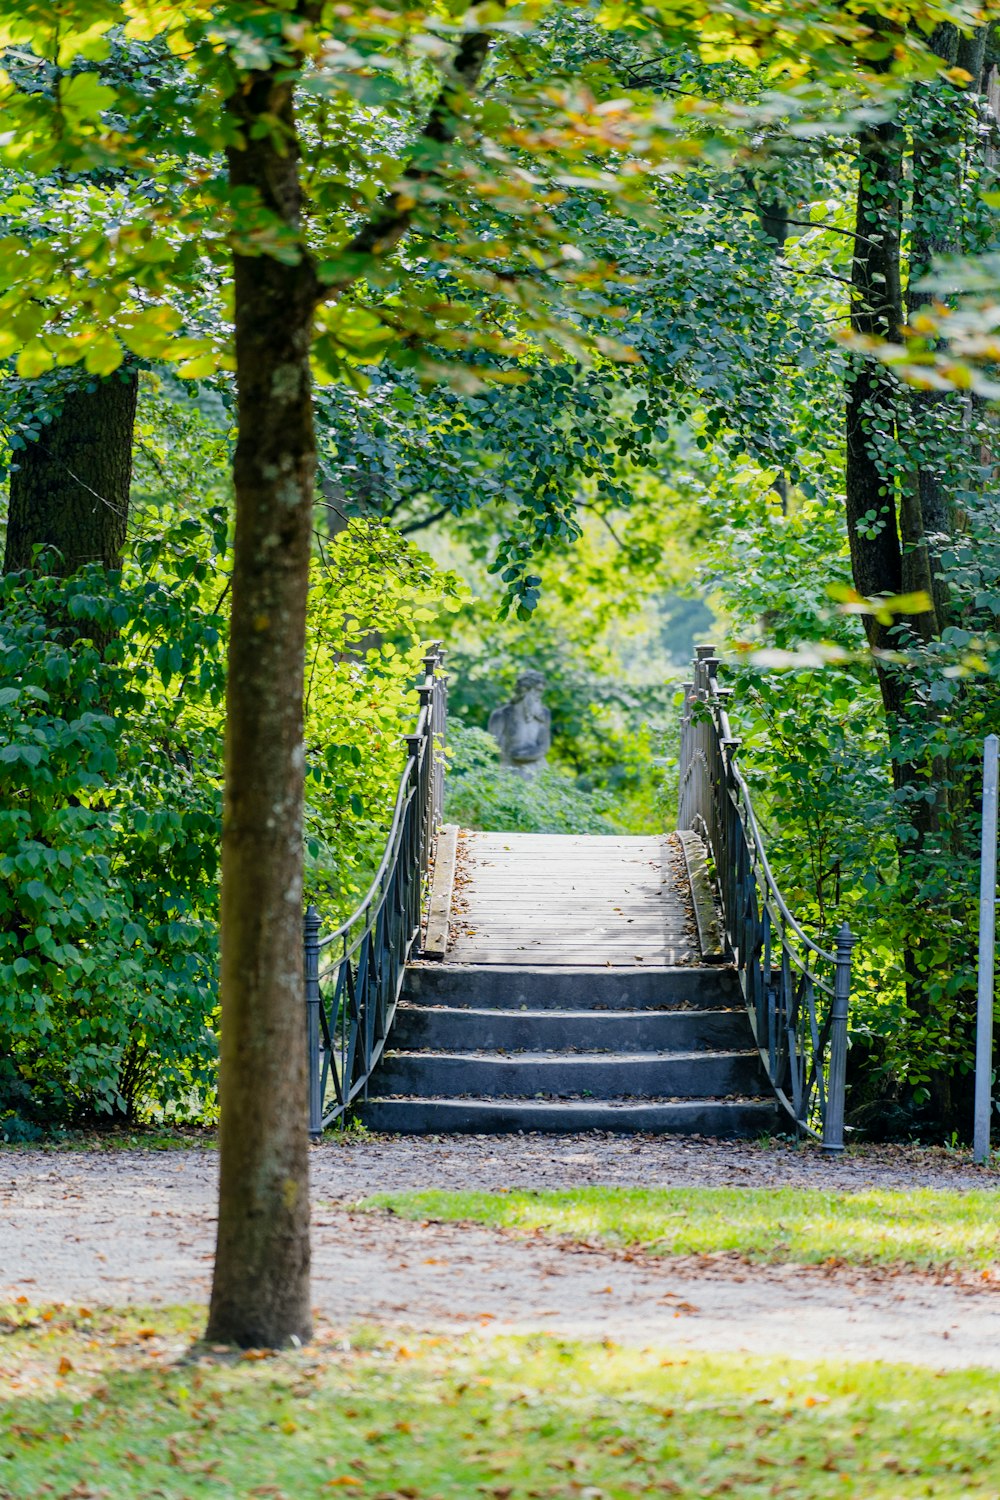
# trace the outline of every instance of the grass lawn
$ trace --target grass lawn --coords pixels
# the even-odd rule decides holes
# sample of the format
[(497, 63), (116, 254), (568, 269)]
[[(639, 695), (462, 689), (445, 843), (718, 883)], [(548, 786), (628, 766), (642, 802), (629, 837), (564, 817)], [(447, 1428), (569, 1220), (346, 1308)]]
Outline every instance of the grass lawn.
[(761, 1263), (790, 1262), (812, 1264), (840, 1261), (854, 1265), (899, 1266), (924, 1269), (952, 1268), (988, 1277), (993, 1267), (1000, 1278), (1000, 1194), (995, 1190), (956, 1191), (934, 1190), (838, 1192), (801, 1188), (755, 1189), (746, 1188), (650, 1189), (590, 1187), (563, 1191), (454, 1192), (440, 1191), (379, 1195), (364, 1201), (361, 1208), (388, 1208), (407, 1218), (466, 1221), (635, 1248), (657, 1255), (734, 1252)]
[(994, 1371), (936, 1373), (899, 1366), (814, 1364), (668, 1353), (554, 1339), (422, 1338), (406, 1344), (373, 1330), (344, 1337), (324, 1330), (313, 1346), (283, 1354), (233, 1356), (191, 1347), (204, 1314), (188, 1309), (127, 1314), (21, 1306), (0, 1311), (0, 1494), (5, 1500), (157, 1498), (161, 1500), (262, 1496), (287, 1500), (351, 1494), (374, 1500), (612, 1500), (630, 1496), (825, 1497), (995, 1497), (1000, 1491), (1000, 1387)]

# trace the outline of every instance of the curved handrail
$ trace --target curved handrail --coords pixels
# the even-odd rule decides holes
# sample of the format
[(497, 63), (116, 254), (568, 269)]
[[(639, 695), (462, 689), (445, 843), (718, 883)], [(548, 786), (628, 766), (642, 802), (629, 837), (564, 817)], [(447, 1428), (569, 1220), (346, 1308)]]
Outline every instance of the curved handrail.
[[(807, 934), (791, 912), (772, 873), (748, 784), (735, 763), (740, 741), (732, 735), (726, 703), (730, 692), (717, 684), (718, 660), (713, 647), (698, 647), (693, 682), (686, 684), (682, 728), (679, 827), (699, 833), (710, 850), (715, 866), (728, 944), (737, 969), (758, 1048), (776, 1096), (801, 1132), (821, 1137), (827, 1151), (842, 1150), (851, 951), (854, 940), (846, 923), (838, 935), (835, 953), (825, 950)], [(830, 1001), (823, 1015), (817, 1008), (817, 992)]]
[(315, 1140), (329, 1124), (343, 1119), (352, 1102), (363, 1092), (384, 1050), (392, 1024), (406, 964), (419, 937), (424, 888), (443, 805), (443, 747), (446, 725), (447, 682), (443, 672), (443, 653), (436, 645), (425, 659), (426, 674), (419, 689), (421, 705), (414, 734), (407, 736), (408, 754), (400, 780), (385, 849), (374, 878), (356, 910), (334, 931), (321, 937), (319, 916), (314, 905), (305, 911), (304, 948), (309, 1066), (309, 1131)]
[(732, 764), (731, 769), (734, 781), (742, 793), (742, 802), (744, 814), (749, 830), (753, 835), (756, 852), (756, 859), (772, 897), (783, 919), (803, 944), (820, 958), (832, 964), (836, 962), (836, 955), (824, 949), (807, 934), (789, 910), (774, 877), (767, 857), (759, 824), (753, 808), (748, 785), (742, 774), (736, 766)]
[(374, 898), (381, 886), (396, 854), (397, 833), (401, 827), (402, 817), (412, 791), (411, 784), (415, 761), (410, 757), (406, 762), (401, 778), (383, 859), (369, 888), (356, 910), (333, 932), (319, 939), (318, 946), (321, 952), (338, 941), (344, 940), (361, 919), (367, 914)]

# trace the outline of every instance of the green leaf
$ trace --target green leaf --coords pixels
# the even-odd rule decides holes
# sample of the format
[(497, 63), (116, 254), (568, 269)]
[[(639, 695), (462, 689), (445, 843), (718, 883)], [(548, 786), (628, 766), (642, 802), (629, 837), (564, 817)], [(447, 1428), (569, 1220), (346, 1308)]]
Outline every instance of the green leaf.
[(55, 356), (47, 347), (40, 343), (33, 343), (22, 349), (17, 358), (16, 367), (18, 375), (23, 379), (34, 380), (51, 370), (55, 363)]

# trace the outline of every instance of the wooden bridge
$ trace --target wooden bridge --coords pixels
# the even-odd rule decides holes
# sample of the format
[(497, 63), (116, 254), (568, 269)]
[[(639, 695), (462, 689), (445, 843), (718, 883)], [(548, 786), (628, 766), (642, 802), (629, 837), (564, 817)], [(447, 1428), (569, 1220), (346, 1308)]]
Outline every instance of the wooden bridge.
[(828, 1150), (841, 1150), (851, 934), (843, 928), (834, 953), (823, 949), (797, 925), (772, 877), (747, 786), (739, 772), (715, 656), (702, 648), (684, 714), (678, 833), (647, 838), (471, 832), (442, 828), (444, 690), (437, 657), (431, 656), (384, 862), (358, 913), (336, 933), (322, 939), (315, 909), (307, 913), (305, 959), (311, 1065), (310, 1127), (314, 1135), (352, 1110), (373, 1130), (402, 1132), (651, 1131), (733, 1136), (789, 1127), (818, 1136)]

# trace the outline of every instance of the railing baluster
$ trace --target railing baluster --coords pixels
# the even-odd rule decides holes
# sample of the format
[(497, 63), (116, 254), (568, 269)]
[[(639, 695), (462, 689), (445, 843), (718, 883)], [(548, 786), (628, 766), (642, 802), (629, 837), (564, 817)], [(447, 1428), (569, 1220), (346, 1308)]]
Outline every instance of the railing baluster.
[(304, 972), (307, 1013), (307, 1039), (309, 1075), (309, 1135), (317, 1140), (322, 1130), (322, 1096), (321, 1092), (323, 1071), (320, 1053), (320, 1015), (319, 948), (320, 919), (316, 907), (311, 904), (307, 907), (304, 920)]
[(851, 955), (855, 940), (846, 921), (838, 934), (836, 955), (835, 991), (831, 1019), (829, 1046), (829, 1079), (827, 1093), (827, 1105), (823, 1128), (823, 1149), (831, 1153), (840, 1153), (844, 1147), (844, 1105), (846, 1086), (847, 1027), (849, 1007)]

